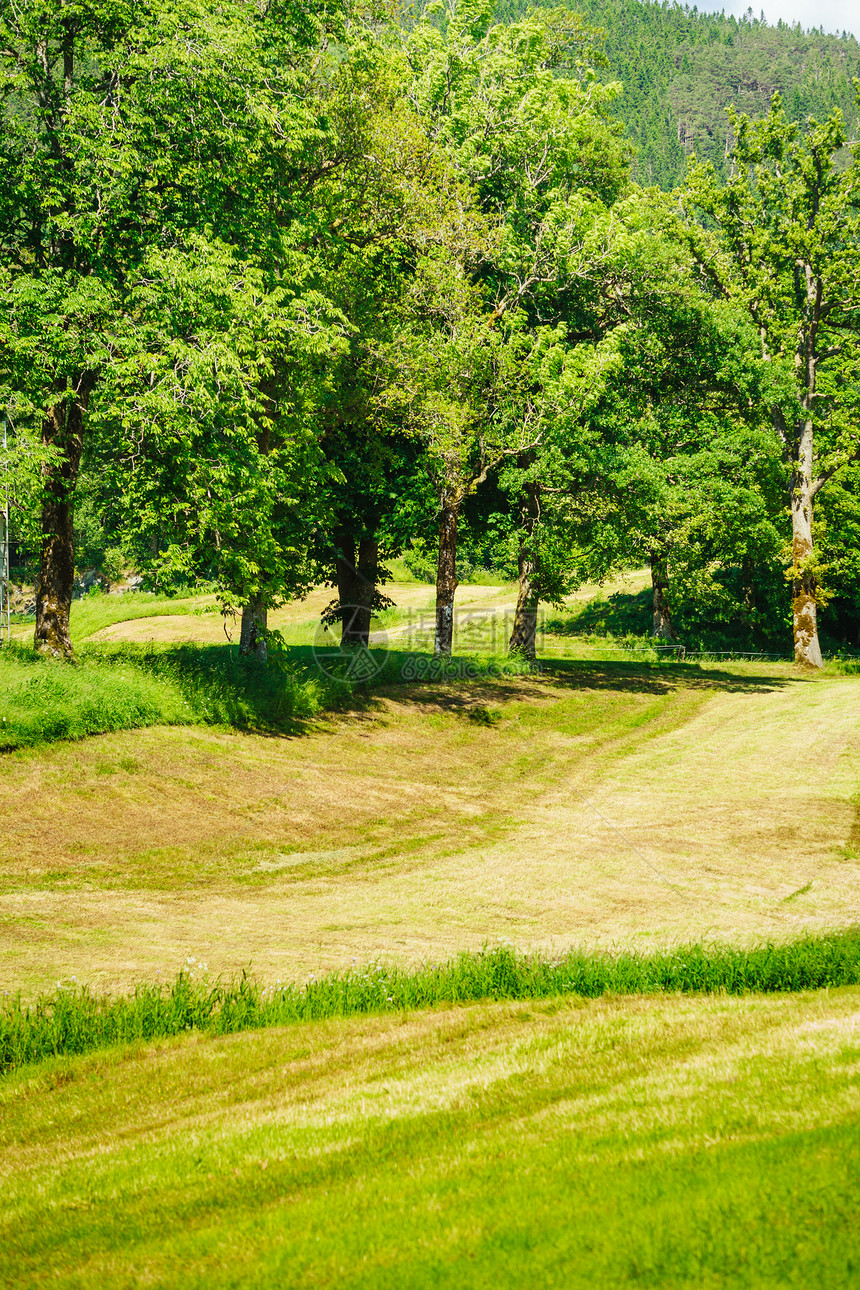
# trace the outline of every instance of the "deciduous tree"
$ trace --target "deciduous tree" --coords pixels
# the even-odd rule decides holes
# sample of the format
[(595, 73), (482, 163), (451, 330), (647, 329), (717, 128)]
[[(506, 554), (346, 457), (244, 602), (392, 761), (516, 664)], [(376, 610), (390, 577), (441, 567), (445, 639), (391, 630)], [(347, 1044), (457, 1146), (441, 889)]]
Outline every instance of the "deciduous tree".
[[(688, 241), (704, 279), (726, 298), (742, 303), (759, 333), (762, 355), (774, 369), (767, 410), (787, 467), (787, 500), (792, 526), (791, 582), (795, 661), (814, 668), (822, 665), (817, 619), (821, 572), (816, 545), (814, 510), (816, 497), (860, 452), (860, 256), (860, 160), (856, 154), (844, 165), (845, 136), (839, 112), (822, 123), (809, 120), (804, 127), (789, 121), (776, 95), (767, 118), (757, 124), (742, 116), (733, 120), (737, 137), (731, 178), (721, 186), (711, 165), (693, 166), (685, 199)], [(695, 210), (705, 216), (705, 228), (692, 223)]]

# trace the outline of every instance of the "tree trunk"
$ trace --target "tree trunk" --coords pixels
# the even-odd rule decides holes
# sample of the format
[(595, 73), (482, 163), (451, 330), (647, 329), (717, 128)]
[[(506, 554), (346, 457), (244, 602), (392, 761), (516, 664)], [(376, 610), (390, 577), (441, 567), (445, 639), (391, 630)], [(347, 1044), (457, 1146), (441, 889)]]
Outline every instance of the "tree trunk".
[(756, 603), (754, 583), (754, 565), (750, 556), (746, 554), (742, 557), (741, 570), (741, 594), (743, 606), (743, 616), (747, 627), (751, 628), (755, 625), (756, 609)]
[(34, 646), (37, 651), (57, 657), (73, 658), (69, 619), (74, 586), (74, 497), (83, 446), (83, 421), (89, 390), (87, 381), (80, 379), (75, 393), (53, 405), (42, 422), (42, 441), (57, 453), (44, 467), (42, 472), (43, 488), (40, 564), (36, 585), (36, 616)]
[(240, 654), (246, 656), (253, 655), (264, 662), (267, 657), (267, 644), (266, 640), (267, 622), (267, 611), (260, 596), (251, 598), (242, 609), (239, 649)]
[(811, 481), (812, 451), (812, 428), (810, 423), (807, 432), (801, 436), (801, 453), (791, 492), (792, 544), (792, 561), (794, 572), (792, 583), (792, 598), (794, 653), (795, 663), (820, 669), (823, 665), (817, 626), (817, 582), (812, 564), (814, 549), (812, 528), (813, 518), (813, 493)]
[(355, 540), (352, 534), (345, 530), (340, 530), (336, 536), (336, 572), (342, 627), (341, 642), (343, 646), (368, 645), (373, 602), (378, 574), (378, 544), (375, 539), (363, 539), (359, 541), (357, 556)]
[(535, 545), (535, 529), (539, 516), (539, 505), (538, 484), (530, 482), (526, 485), (523, 512), (523, 521), (520, 531), (518, 558), (518, 597), (515, 611), (513, 628), (508, 647), (510, 653), (517, 653), (531, 660), (536, 658), (536, 632), (538, 603), (537, 580), (539, 560)]
[(652, 553), (650, 559), (653, 593), (653, 604), (652, 637), (673, 641), (678, 640), (672, 624), (668, 597), (669, 589), (668, 566), (666, 556)]
[(458, 583), (456, 575), (456, 552), (460, 501), (453, 502), (443, 501), (439, 527), (439, 546), (436, 589), (436, 618), (434, 651), (436, 655), (450, 656), (452, 651), (454, 619), (454, 598)]

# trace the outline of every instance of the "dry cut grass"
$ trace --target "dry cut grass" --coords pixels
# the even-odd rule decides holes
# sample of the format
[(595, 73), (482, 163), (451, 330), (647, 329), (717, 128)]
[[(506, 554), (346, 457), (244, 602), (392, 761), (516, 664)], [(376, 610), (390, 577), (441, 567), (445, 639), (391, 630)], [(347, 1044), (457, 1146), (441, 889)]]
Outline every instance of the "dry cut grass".
[(332, 718), (304, 736), (280, 739), (198, 729), (147, 729), (7, 756), (0, 763), (0, 988), (33, 992), (73, 975), (101, 989), (127, 989), (139, 980), (173, 975), (190, 953), (225, 974), (249, 966), (262, 980), (304, 978), (311, 972), (382, 958), (408, 963), (507, 940), (522, 948), (648, 947), (684, 941), (781, 939), (852, 921), (860, 904), (856, 794), (860, 690), (854, 678), (803, 679), (787, 667), (638, 668), (602, 664), (537, 677), (392, 689), (369, 710)]

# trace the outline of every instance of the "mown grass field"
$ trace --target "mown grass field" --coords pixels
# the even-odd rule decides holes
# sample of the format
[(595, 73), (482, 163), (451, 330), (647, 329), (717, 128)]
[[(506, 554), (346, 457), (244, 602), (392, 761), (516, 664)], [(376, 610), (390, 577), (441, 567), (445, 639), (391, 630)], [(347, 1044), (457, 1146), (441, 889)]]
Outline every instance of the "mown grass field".
[[(474, 597), (468, 676), (404, 680), (407, 638), (429, 592), (416, 583), (385, 622), (391, 654), (371, 686), (347, 687), (314, 675), (308, 608), (283, 611), (291, 662), (279, 679), (232, 674), (217, 613), (142, 613), (152, 601), (105, 597), (77, 621), (81, 668), (43, 667), (4, 655), (10, 678), (0, 701), (23, 729), (36, 710), (70, 715), (0, 756), (0, 989), (31, 999), (71, 979), (114, 994), (172, 979), (190, 957), (227, 978), (247, 969), (265, 986), (378, 964), (404, 969), (488, 945), (559, 956), (568, 950), (651, 953), (683, 944), (777, 944), (857, 923), (860, 889), (860, 683), (834, 670), (813, 679), (780, 662), (672, 662), (604, 652), (578, 637), (538, 674), (489, 667), (485, 656), (507, 589), (461, 589)], [(445, 1005), (220, 1034), (196, 1033), (37, 1062), (0, 1077), (0, 1284), (80, 1286), (851, 1286), (860, 1284), (860, 987), (777, 995), (577, 997)], [(88, 738), (84, 720), (115, 721)]]
[(522, 948), (657, 946), (684, 941), (782, 939), (846, 923), (860, 907), (857, 807), (860, 689), (854, 677), (803, 678), (787, 667), (748, 664), (674, 667), (572, 662), (550, 673), (381, 687), (357, 709), (319, 715), (283, 737), (202, 725), (146, 728), (11, 752), (0, 760), (0, 989), (36, 992), (72, 975), (113, 991), (174, 974), (190, 954), (228, 975), (247, 967), (268, 982), (387, 957), (410, 963), (506, 941)]
[(852, 989), (766, 998), (559, 1000), (527, 1005), (502, 1003), (311, 1025), (218, 1038), (196, 1036), (46, 1065), (8, 1078), (0, 1085), (4, 1198), (0, 1260), (3, 1285), (228, 1287), (620, 1286), (849, 1287), (860, 1275), (858, 1068), (860, 1057), (860, 990)]

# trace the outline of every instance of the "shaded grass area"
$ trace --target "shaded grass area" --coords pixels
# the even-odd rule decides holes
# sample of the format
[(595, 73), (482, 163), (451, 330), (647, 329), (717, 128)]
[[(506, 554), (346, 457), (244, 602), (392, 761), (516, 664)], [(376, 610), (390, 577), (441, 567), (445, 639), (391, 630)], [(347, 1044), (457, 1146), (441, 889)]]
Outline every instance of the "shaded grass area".
[(647, 999), (478, 1004), (446, 1011), (318, 1023), (227, 1037), (188, 1035), (159, 1045), (56, 1062), (8, 1077), (1, 1086), (0, 1167), (5, 1193), (0, 1225), (0, 1282), (10, 1285), (210, 1287), (513, 1287), (732, 1287), (857, 1285), (859, 1141), (856, 1131), (857, 990), (747, 998)]
[(192, 1029), (221, 1034), (298, 1022), (390, 1012), (487, 999), (542, 999), (570, 993), (593, 999), (606, 994), (785, 992), (860, 984), (860, 932), (860, 928), (788, 943), (750, 948), (688, 946), (653, 954), (589, 954), (575, 951), (557, 958), (523, 954), (505, 946), (412, 970), (382, 965), (328, 974), (299, 986), (292, 983), (264, 987), (244, 976), (240, 981), (212, 984), (183, 971), (171, 985), (140, 985), (131, 997), (92, 996), (86, 987), (64, 986), (26, 1006), (18, 996), (0, 1006), (0, 1070), (8, 1070), (64, 1054), (76, 1054), (133, 1041), (170, 1037)]
[[(623, 590), (606, 595), (602, 590), (586, 601), (571, 604), (563, 609), (548, 612), (542, 625), (546, 635), (599, 648), (601, 644), (640, 649), (655, 644), (652, 636), (653, 596), (651, 588), (647, 587), (635, 592)], [(770, 629), (755, 628), (740, 621), (699, 620), (695, 612), (691, 620), (685, 621), (684, 605), (672, 609), (679, 642), (690, 652), (715, 653), (764, 653), (788, 659), (792, 656), (791, 636), (785, 624), (774, 623)]]
[(119, 667), (93, 658), (80, 667), (38, 657), (31, 650), (11, 645), (0, 651), (0, 749), (5, 750), (61, 739), (80, 738), (89, 735), (156, 724), (189, 724), (197, 718), (194, 710), (175, 677), (154, 675), (135, 665), (131, 659), (124, 659)]
[[(291, 644), (273, 642), (268, 666), (239, 657), (235, 645), (169, 645), (93, 642), (79, 645), (79, 667), (36, 656), (22, 644), (3, 651), (0, 661), (0, 748), (6, 749), (158, 724), (213, 724), (266, 732), (293, 733), (308, 719), (326, 711), (366, 707), (370, 696), (393, 686), (503, 681), (536, 670), (528, 661), (493, 651), (498, 645), (492, 617), (479, 617), (465, 646), (451, 659), (437, 658), (430, 651), (377, 648), (342, 652), (333, 635), (331, 646), (310, 645), (316, 634), (311, 623), (290, 626)], [(89, 596), (74, 605), (73, 626), (76, 640), (81, 641), (110, 623), (152, 615), (218, 611), (209, 597), (179, 599), (130, 592), (122, 596)], [(574, 669), (593, 663), (603, 667), (607, 684), (648, 685), (647, 677), (678, 662), (672, 655), (633, 655), (639, 680), (623, 676), (616, 657), (599, 664), (600, 636), (590, 636), (585, 646), (592, 658), (542, 660), (537, 669), (560, 676), (566, 662)], [(583, 624), (621, 626), (615, 620), (632, 597), (619, 593), (606, 602), (596, 599), (573, 609), (564, 623), (551, 621), (552, 630), (577, 633)], [(573, 670), (569, 678), (572, 684), (593, 679)]]
[(616, 592), (607, 597), (599, 592), (590, 600), (572, 605), (566, 610), (548, 613), (544, 622), (544, 631), (560, 636), (591, 635), (616, 638), (637, 643), (648, 639), (653, 613), (653, 596), (650, 587), (634, 593), (623, 591)]
[(288, 646), (272, 651), (266, 664), (239, 656), (236, 647), (195, 645), (159, 646), (124, 643), (83, 645), (74, 664), (37, 655), (27, 647), (14, 643), (0, 652), (0, 751), (152, 725), (204, 724), (275, 733), (297, 733), (306, 721), (325, 712), (365, 707), (372, 691), (411, 682), (480, 681), (529, 674), (531, 666), (522, 660), (478, 656), (452, 660), (381, 650), (332, 651), (320, 660), (311, 646)]
[(264, 667), (255, 660), (243, 660), (228, 646), (200, 647), (84, 646), (78, 665), (39, 656), (27, 648), (11, 645), (0, 652), (0, 750), (159, 724), (222, 724), (244, 729), (289, 732), (300, 722), (352, 700), (350, 685), (334, 682), (300, 662), (284, 656)]

